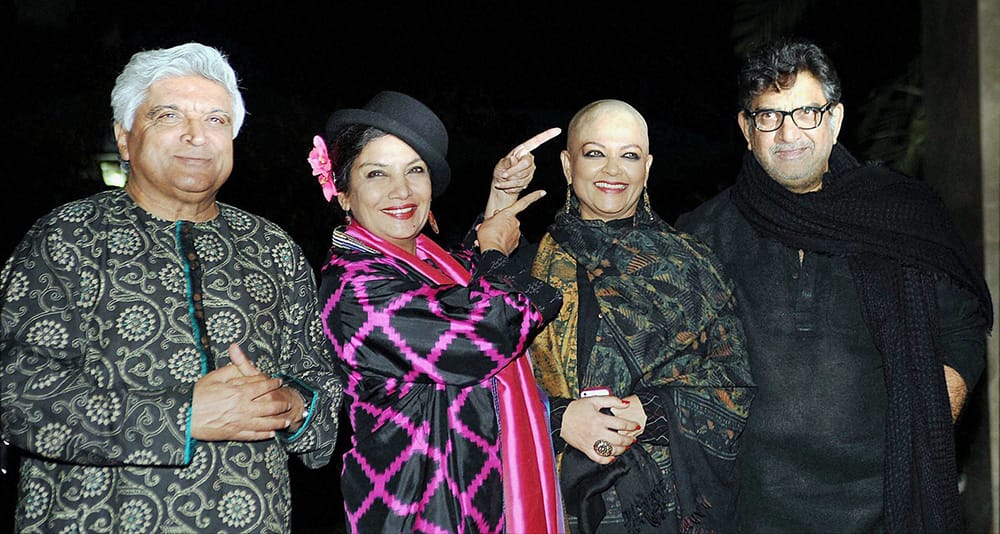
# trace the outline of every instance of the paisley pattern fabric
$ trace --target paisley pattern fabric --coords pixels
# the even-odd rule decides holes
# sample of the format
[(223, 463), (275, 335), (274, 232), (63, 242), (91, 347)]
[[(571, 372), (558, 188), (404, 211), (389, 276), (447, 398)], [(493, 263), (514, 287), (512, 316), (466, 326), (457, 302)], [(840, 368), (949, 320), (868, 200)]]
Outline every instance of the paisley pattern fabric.
[[(607, 386), (619, 397), (637, 394), (642, 398), (659, 399), (660, 406), (643, 406), (650, 418), (638, 442), (661, 469), (665, 491), (672, 497), (666, 508), (679, 518), (674, 528), (660, 527), (666, 533), (699, 517), (702, 530), (730, 530), (736, 525), (731, 514), (735, 501), (735, 461), (740, 439), (755, 392), (748, 364), (742, 325), (736, 313), (732, 286), (718, 268), (713, 253), (697, 239), (678, 232), (649, 210), (632, 220), (605, 222), (580, 219), (578, 202), (574, 195), (544, 235), (534, 261), (533, 275), (563, 292), (564, 304), (559, 316), (537, 337), (531, 347), (537, 381), (550, 396), (568, 399), (578, 398), (582, 388)], [(581, 316), (578, 275), (583, 267), (600, 311), (594, 317)], [(576, 354), (581, 323), (596, 322), (596, 337), (590, 354)], [(611, 487), (605, 497), (616, 509), (618, 496)], [(657, 416), (673, 423), (656, 426)], [(696, 472), (679, 472), (681, 464)]]
[[(557, 292), (528, 276), (503, 276), (480, 263), (467, 285), (438, 283), (421, 274), (419, 266), (412, 266), (355, 240), (351, 235), (337, 231), (329, 262), (324, 268), (320, 290), (323, 325), (349, 377), (345, 391), (351, 399), (352, 446), (345, 454), (341, 483), (348, 525), (353, 532), (431, 532), (486, 533), (503, 531), (503, 484), (496, 396), (496, 375), (525, 351), (532, 335), (542, 326), (545, 306), (552, 313), (559, 308)], [(473, 263), (468, 250), (454, 256), (467, 270)], [(528, 294), (548, 295), (536, 299)]]
[[(120, 189), (64, 205), (36, 222), (4, 268), (0, 378), (3, 437), (28, 452), (22, 460), (16, 521), (18, 532), (288, 532), (290, 509), (288, 454), (297, 452), (313, 468), (327, 463), (335, 447), (342, 386), (333, 369), (317, 316), (314, 274), (296, 244), (271, 222), (223, 204), (215, 220), (197, 224), (161, 220), (143, 211)], [(228, 363), (227, 347), (236, 341), (264, 373), (292, 377), (312, 395), (312, 414), (296, 435), (256, 442), (198, 442), (190, 437), (189, 420), (194, 384), (205, 372)], [(182, 254), (182, 230), (189, 249)]]

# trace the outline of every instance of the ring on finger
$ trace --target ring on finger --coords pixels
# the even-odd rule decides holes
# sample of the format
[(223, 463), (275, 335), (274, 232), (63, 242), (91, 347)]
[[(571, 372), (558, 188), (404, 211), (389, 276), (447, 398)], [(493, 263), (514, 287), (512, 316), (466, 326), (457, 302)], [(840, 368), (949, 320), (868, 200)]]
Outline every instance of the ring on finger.
[(600, 439), (595, 441), (593, 445), (594, 450), (599, 456), (606, 457), (611, 457), (614, 451), (612, 444), (606, 440)]

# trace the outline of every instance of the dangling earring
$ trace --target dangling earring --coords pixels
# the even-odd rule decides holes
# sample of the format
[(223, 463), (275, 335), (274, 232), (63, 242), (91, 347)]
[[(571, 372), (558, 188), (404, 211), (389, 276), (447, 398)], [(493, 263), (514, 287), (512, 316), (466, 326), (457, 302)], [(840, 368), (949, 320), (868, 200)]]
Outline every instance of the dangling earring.
[[(648, 193), (648, 189), (644, 187), (642, 195), (642, 201), (645, 205), (643, 209), (648, 220), (652, 221), (653, 219)], [(637, 227), (638, 225), (640, 215), (640, 211), (637, 206), (637, 209), (633, 217), (633, 227)]]
[(344, 220), (346, 225), (350, 225), (352, 221), (352, 217), (351, 216), (350, 211), (346, 211)]
[(564, 211), (567, 216), (570, 212), (570, 206), (571, 202), (572, 190), (571, 184), (567, 184), (566, 195), (566, 202), (564, 207)]
[(432, 211), (429, 211), (428, 223), (432, 231), (436, 234), (440, 234), (439, 227), (437, 223), (436, 219)]

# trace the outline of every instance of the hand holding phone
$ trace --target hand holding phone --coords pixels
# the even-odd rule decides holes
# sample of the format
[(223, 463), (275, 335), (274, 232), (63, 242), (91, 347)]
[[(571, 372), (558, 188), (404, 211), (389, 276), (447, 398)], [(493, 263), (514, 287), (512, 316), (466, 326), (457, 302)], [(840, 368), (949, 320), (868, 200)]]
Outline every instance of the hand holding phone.
[(581, 391), (580, 397), (584, 398), (600, 396), (610, 396), (611, 392), (609, 388), (605, 387), (590, 387), (592, 388), (587, 388)]

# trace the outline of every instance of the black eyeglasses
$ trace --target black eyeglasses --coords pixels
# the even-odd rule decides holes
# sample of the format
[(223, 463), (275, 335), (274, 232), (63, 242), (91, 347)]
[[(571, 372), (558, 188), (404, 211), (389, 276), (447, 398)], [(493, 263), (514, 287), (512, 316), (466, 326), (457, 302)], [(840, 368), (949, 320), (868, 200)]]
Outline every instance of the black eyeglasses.
[(805, 106), (788, 111), (769, 109), (763, 109), (755, 111), (743, 110), (749, 116), (754, 127), (761, 132), (770, 132), (778, 130), (782, 126), (785, 116), (791, 116), (794, 124), (802, 130), (809, 130), (817, 127), (822, 123), (823, 115), (837, 103), (832, 101), (821, 107)]

